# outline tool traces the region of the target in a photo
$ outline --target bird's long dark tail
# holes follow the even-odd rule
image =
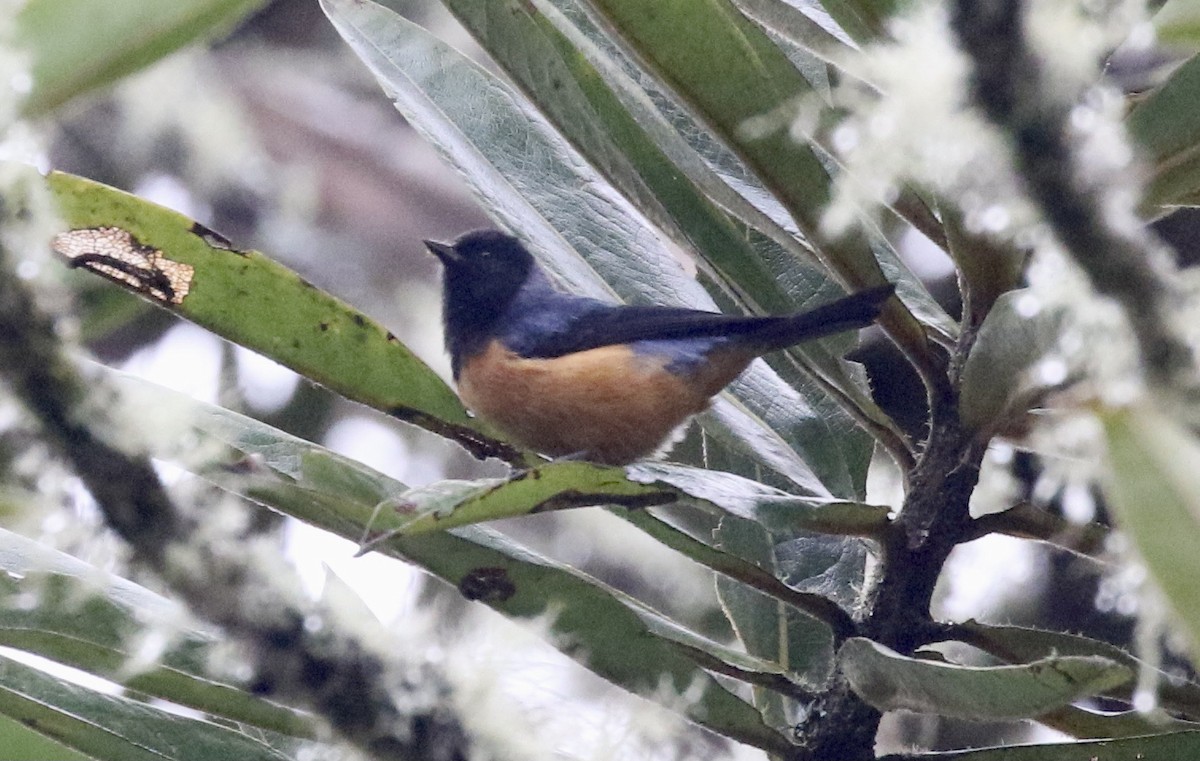
[[[752,341],[766,352],[781,349],[804,341],[811,340],[849,330],[868,326],[878,317],[886,300],[894,294],[895,284],[887,284],[866,289],[807,311],[784,317],[776,318],[752,333]]]

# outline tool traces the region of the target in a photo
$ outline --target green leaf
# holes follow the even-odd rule
[[[1095,711],[1068,705],[1037,717],[1038,723],[1077,738],[1084,739],[1106,739],[1161,734],[1168,732],[1200,729],[1200,724],[1167,717],[1158,712],[1146,712],[1135,710],[1112,712]]]
[[[712,201],[752,235],[756,231],[767,237],[794,265],[815,262],[814,252],[799,236],[788,214],[741,158],[679,100],[678,94],[655,79],[620,41],[614,38],[609,28],[597,23],[593,12],[578,0],[535,0],[537,8],[575,51],[596,69],[603,81],[658,149]],[[805,268],[793,266],[790,273],[781,267],[782,284],[786,286]]]
[[[995,302],[979,330],[978,336],[963,369],[960,408],[963,421],[972,428],[989,431],[1002,424],[1006,418],[1024,413],[1019,403],[1020,398],[1039,385],[1028,377],[1029,370],[1053,349],[1059,333],[1060,316],[1057,312],[1038,307],[1034,314],[1024,314],[1023,300],[1037,300],[1026,289],[1004,293]]]
[[[209,761],[220,758],[271,761],[280,761],[292,757],[250,736],[212,723],[179,716],[123,697],[102,694],[70,683],[0,655],[0,712],[46,736],[97,759],[117,761]]]
[[[55,239],[60,253],[70,251],[69,264],[95,270],[105,261],[94,256],[126,256],[122,250],[157,252],[153,267],[148,267],[139,287],[124,286],[223,337],[265,355],[344,396],[462,443],[478,455],[488,454],[515,461],[522,459],[512,447],[496,440],[467,412],[454,392],[431,369],[383,327],[315,287],[295,273],[256,252],[238,250],[214,232],[180,214],[91,180],[55,172],[46,179],[70,232]],[[154,284],[173,276],[176,280],[167,293]]]
[[[1027,664],[992,667],[970,667],[903,656],[879,644],[863,638],[847,640],[838,653],[839,662],[853,689],[870,704],[881,710],[907,710],[973,720],[987,720],[1031,718],[1084,697],[1101,693],[1129,681],[1134,676],[1130,669],[1107,658],[1096,656],[1051,656]]]
[[[44,761],[49,758],[67,761],[89,761],[87,757],[28,728],[16,721],[5,716],[0,716],[0,747],[4,747],[6,761]]]
[[[314,733],[311,722],[296,712],[255,697],[240,686],[221,682],[208,674],[207,665],[217,640],[213,634],[195,629],[170,630],[175,637],[153,667],[131,674],[122,673],[133,659],[149,622],[179,619],[183,614],[176,604],[144,588],[16,534],[0,529],[0,571],[7,575],[0,578],[0,644],[24,650],[114,680],[140,692],[252,726],[297,737],[309,737]]]
[[[1148,403],[1105,412],[1101,415],[1107,440],[1109,469],[1102,486],[1105,496],[1117,519],[1117,524],[1130,538],[1150,573],[1188,634],[1194,648],[1200,641],[1200,587],[1193,581],[1200,577],[1200,442],[1178,421]]]
[[[856,42],[863,43],[870,42],[884,32],[884,22],[887,16],[891,14],[899,4],[900,0],[822,0],[819,4]]]
[[[785,737],[764,724],[754,709],[697,668],[723,663],[731,667],[721,673],[747,667],[732,662],[728,648],[695,635],[684,639],[677,626],[649,608],[570,567],[545,558],[497,532],[476,526],[409,537],[394,535],[375,544],[376,551],[408,561],[457,588],[467,599],[479,601],[509,616],[551,621],[552,643],[596,673],[633,692],[666,700],[668,706],[713,731],[771,752],[786,753],[792,746]],[[383,535],[403,525],[403,518],[391,510],[377,509],[381,503],[405,492],[403,485],[357,463],[228,410],[197,402],[149,383],[108,371],[135,401],[152,407],[194,411],[190,421],[203,439],[224,443],[242,453],[233,460],[195,461],[206,449],[183,441],[161,442],[157,457],[178,460],[225,489],[355,542],[369,529]],[[332,475],[345,467],[359,472],[354,477]],[[346,483],[358,483],[358,488],[344,489]],[[768,666],[760,675],[772,674]]]
[[[109,84],[148,65],[190,43],[212,39],[225,34],[242,19],[265,4],[264,0],[176,0],[147,3],[142,0],[28,0],[17,13],[16,40],[19,46],[31,55],[32,87],[22,106],[25,117],[42,117],[77,96]]]
[[[791,532],[806,530],[855,535],[878,532],[889,523],[888,509],[858,504],[796,497],[735,475],[666,464],[631,465],[626,471],[583,463],[560,462],[529,469],[512,478],[471,481],[444,481],[386,498],[383,489],[371,493],[364,501],[380,501],[379,508],[399,516],[399,527],[383,534],[373,530],[371,543],[395,534],[408,536],[490,520],[558,509],[602,504],[664,544],[711,569],[818,618],[844,635],[849,631],[849,617],[826,598],[839,594],[831,588],[825,597],[791,587],[734,553],[724,552],[648,513],[644,508],[678,502],[687,503],[719,516],[726,513]],[[224,441],[236,441],[236,433],[222,433]],[[310,466],[319,460],[311,454],[302,458]],[[810,551],[797,554],[810,560],[818,555]],[[823,567],[805,575],[804,579],[828,570]],[[305,478],[298,470],[288,470],[295,479]],[[331,468],[344,467],[330,462]]]
[[[631,482],[620,468],[612,468],[581,462],[558,462],[526,470],[511,478],[470,481],[444,481],[405,492],[383,506],[401,515],[400,535],[414,535],[492,520],[568,508],[602,505],[616,505],[636,509],[673,502],[679,495],[674,491]]]
[[[752,575],[742,577],[734,567],[717,580],[718,597],[742,644],[751,654],[780,664],[814,691],[824,686],[832,672],[835,641],[850,633],[850,614],[858,604],[855,590],[862,588],[865,550],[860,540],[801,533],[809,529],[851,534],[878,531],[888,523],[888,510],[843,502],[800,499],[726,473],[692,472],[657,463],[630,467],[631,476],[643,480],[653,477],[677,485],[695,499],[700,498],[719,506],[724,515],[714,535],[716,548],[725,555],[751,563],[794,595],[806,598],[802,604],[757,583]],[[800,705],[782,695],[757,689],[755,699],[769,724],[783,728],[800,720]],[[722,568],[715,559],[711,567]]]
[[[646,484],[665,483],[677,489],[693,504],[708,503],[724,513],[756,523],[771,531],[782,532],[806,531],[840,535],[869,536],[883,531],[890,521],[890,508],[834,499],[797,496],[734,474],[662,463],[643,462],[625,468],[630,479]]]
[[[847,637],[854,627],[851,618],[831,600],[816,594],[796,590],[786,585],[773,573],[735,554],[713,547],[710,542],[703,541],[677,525],[668,517],[645,511],[615,511],[616,515],[628,521],[659,542],[723,576],[728,577],[819,620],[831,629],[836,637]]]
[[[1053,655],[1088,655],[1101,656],[1126,666],[1132,670],[1139,671],[1150,667],[1123,649],[1108,643],[1078,635],[1014,626],[989,625],[970,620],[954,626],[956,638],[1009,662],[1027,662]],[[1157,685],[1157,698],[1162,707],[1200,719],[1200,683],[1193,679],[1182,679],[1178,676],[1161,673]],[[1115,697],[1127,700],[1132,699],[1132,685],[1123,685],[1110,692]]]
[[[1195,55],[1174,71],[1168,79],[1134,108],[1127,119],[1127,128],[1151,161],[1152,170],[1144,194],[1142,209],[1147,216],[1159,216],[1174,206],[1200,205],[1200,121],[1197,117],[1200,100],[1200,55]]]
[[[783,669],[798,676],[812,690],[823,688],[832,673],[834,650],[832,631],[822,622],[774,598],[725,577],[717,577],[717,588],[719,600],[741,643],[750,654],[780,664]],[[721,522],[716,534],[719,549],[729,554],[747,559],[763,568],[773,576],[777,575],[773,537],[753,522],[726,516]],[[781,728],[795,725],[799,718],[800,705],[785,696],[757,689],[754,694],[756,704],[769,724]]]
[[[1159,42],[1175,51],[1182,50],[1194,53],[1200,50],[1200,7],[1192,0],[1170,0],[1153,16],[1153,25]]]
[[[673,166],[673,172],[683,175],[710,201],[726,213],[740,240],[724,240],[729,231],[696,228],[693,212],[676,212],[673,218],[700,255],[731,282],[721,285],[738,302],[762,311],[782,311],[801,307],[817,287],[828,287],[829,272],[820,264],[785,210],[734,150],[725,145],[672,91],[662,86],[611,34],[609,29],[595,23],[594,14],[575,0],[536,0],[535,6],[547,23],[564,38],[557,46],[566,50],[562,55],[596,112],[592,119],[612,124],[612,136],[643,174],[653,170],[655,162],[646,160],[659,151]],[[561,109],[559,89],[546,93],[530,85],[523,85],[534,101],[552,114]],[[647,180],[649,185],[660,188],[659,200],[666,209],[686,209],[668,183]],[[628,111],[639,134],[631,135],[620,110]],[[573,121],[563,118],[559,126],[571,138]],[[638,138],[641,133],[655,146],[647,149]],[[572,138],[586,155],[590,146]],[[653,209],[643,209],[654,220],[661,218]],[[588,69],[594,68],[600,82],[593,81]],[[782,303],[776,290],[791,295]],[[488,48],[504,62],[504,52]],[[606,96],[610,91],[619,103],[619,108]],[[775,280],[774,287],[762,277],[765,273]],[[816,345],[839,346],[827,340]]]
[[[917,761],[928,758],[938,761],[1132,761],[1181,760],[1200,757],[1200,732],[1188,731],[1114,740],[1055,744],[1029,745],[942,753],[913,755],[899,754],[882,757],[877,761]]]
[[[804,64],[814,60],[838,68],[844,67],[846,60],[855,47],[846,34],[824,10],[814,4],[810,4],[803,10],[782,0],[733,0],[738,9],[762,28],[788,54],[794,65],[806,74],[806,78],[813,81]]]

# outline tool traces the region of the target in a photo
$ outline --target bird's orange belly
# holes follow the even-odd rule
[[[638,354],[623,345],[607,346],[548,359],[524,359],[495,342],[465,363],[459,374],[459,391],[464,401],[476,413],[519,444],[551,456],[576,456],[595,462],[623,464],[653,453],[691,416],[705,409],[711,396],[744,369],[750,357],[735,357],[716,370],[708,366],[703,378],[680,376],[665,369],[669,358]]]

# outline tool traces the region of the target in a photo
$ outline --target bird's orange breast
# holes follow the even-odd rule
[[[466,361],[459,374],[459,391],[464,401],[477,414],[523,446],[553,456],[577,456],[595,462],[623,464],[655,452],[684,421],[707,407],[709,398],[740,373],[752,357],[729,354],[716,357],[697,373],[682,376],[666,369],[671,358],[637,353],[626,345],[607,346],[548,359],[520,357],[497,341]]]

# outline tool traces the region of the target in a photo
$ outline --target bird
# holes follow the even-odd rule
[[[518,445],[556,459],[574,459],[606,465],[625,465],[655,454],[674,441],[674,434],[759,356],[805,341],[872,324],[895,287],[891,284],[869,288],[807,311],[781,316],[736,316],[686,308],[613,304],[560,291],[521,241],[498,229],[469,231],[450,243],[423,241],[443,265],[443,321],[453,380],[464,403],[474,413]]]

